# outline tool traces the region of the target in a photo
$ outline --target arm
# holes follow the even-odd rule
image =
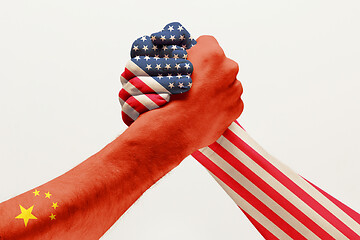
[[[87,239],[99,239],[110,227],[141,195],[147,189],[159,179],[176,166],[190,153],[186,142],[176,141],[174,139],[181,139],[182,133],[176,131],[163,134],[159,129],[159,125],[148,126],[144,127],[140,121],[128,129],[119,137],[99,152],[65,174],[47,183],[0,204],[0,239],[79,239],[83,236]],[[177,128],[170,123],[166,123],[168,127]],[[22,212],[19,204],[23,207]]]
[[[239,206],[254,225],[266,239],[360,239],[360,215],[350,208],[340,202],[309,182],[264,151],[237,123],[233,123],[216,142],[192,154],[200,163],[210,171],[212,175],[234,201]],[[129,104],[141,114],[143,109],[136,107],[138,103],[125,100]],[[202,106],[207,104],[199,99]],[[198,69],[196,62],[193,68]],[[193,57],[188,59],[193,61]]]
[[[242,103],[239,99],[242,89],[235,79],[237,71],[237,65],[232,61],[226,58],[216,41],[210,37],[203,37],[201,42],[193,51],[195,56],[193,63],[199,66],[198,75],[193,77],[194,85],[192,91],[183,95],[163,108],[154,110],[140,116],[122,135],[96,154],[65,174],[45,184],[0,204],[0,239],[82,239],[97,239],[105,233],[109,228],[150,186],[176,166],[187,156],[197,149],[205,146],[215,141],[234,119],[238,117],[242,110]],[[204,54],[209,52],[219,57],[214,61],[208,60],[204,62]],[[214,77],[212,70],[216,65],[221,73]],[[198,99],[207,103],[205,107],[197,103]],[[208,94],[201,94],[206,85]],[[219,112],[218,106],[223,117],[216,118]],[[221,81],[225,84],[216,86],[216,82]],[[223,100],[219,105],[218,99]],[[214,98],[214,93],[218,98]]]

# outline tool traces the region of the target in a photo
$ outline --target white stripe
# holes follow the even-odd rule
[[[126,79],[122,76],[120,76],[121,83],[123,86],[129,81]]]
[[[145,95],[136,95],[138,96],[133,96],[134,98],[150,110],[155,109],[160,107],[149,98]]]
[[[309,183],[296,173],[284,164],[279,161],[266,152],[263,148],[250,137],[248,133],[243,130],[240,126],[235,123],[230,125],[229,129],[245,142],[252,148],[271,163],[273,165],[282,172],[290,179],[307,193],[318,202],[334,215],[341,221],[359,235],[360,235],[360,225],[344,212],[337,206],[320,192]]]
[[[267,218],[260,212],[245,200],[219,179],[213,174],[210,171],[210,173],[219,184],[225,191],[234,201],[235,202],[239,202],[238,206],[242,208],[249,215],[263,226],[276,237],[281,240],[292,239],[284,232],[277,226]]]
[[[132,72],[135,75],[142,80],[143,80],[142,77],[149,77],[149,75],[133,62],[134,61],[129,60],[126,65],[126,68]],[[151,80],[148,78],[144,78],[144,82],[156,92],[159,93],[171,93],[159,83],[157,81],[150,77],[151,79]]]
[[[207,158],[211,157],[211,161],[212,161],[232,178],[263,203],[279,216],[281,218],[290,225],[302,235],[308,239],[321,239],[315,235],[312,231],[305,226],[293,216],[260,189],[248,179],[239,172],[228,163],[215,152],[210,149],[204,153],[203,153]],[[265,223],[259,222],[265,227],[266,227]],[[241,202],[235,202],[240,206]]]
[[[137,77],[157,93],[165,93],[170,94],[170,92],[158,82],[153,78],[149,76],[150,77],[139,76],[141,77]]]
[[[246,166],[279,193],[306,215],[321,227],[324,229],[332,236],[336,239],[348,239],[341,232],[329,223],[326,220],[294,194],[275,178],[271,175],[234,145],[227,139],[223,135],[216,141],[221,145],[229,152]],[[208,151],[207,149],[202,151]]]
[[[122,111],[128,115],[129,117],[135,121],[139,116],[139,113],[134,109],[127,103],[125,102],[123,106],[123,107]]]

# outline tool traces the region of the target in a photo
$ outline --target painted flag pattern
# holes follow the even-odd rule
[[[32,194],[29,192],[30,195],[29,198],[33,204],[31,206],[27,206],[25,207],[20,204],[19,205],[19,214],[14,218],[17,219],[22,220],[24,223],[24,227],[28,226],[30,220],[35,221],[39,218],[36,217],[36,212],[39,211],[45,211],[42,209],[40,210],[36,209],[36,204],[38,201],[38,199],[44,199],[48,200],[48,207],[49,221],[55,221],[56,219],[56,210],[59,206],[58,202],[53,201],[53,197],[51,193],[49,192],[42,192],[36,189],[35,188],[33,193],[32,191]]]
[[[154,33],[149,36],[143,36],[139,38],[132,44],[131,51],[131,59],[127,63],[125,69],[120,78],[123,86],[119,93],[119,98],[122,108],[122,117],[124,122],[129,126],[143,112],[157,108],[169,102],[171,94],[179,94],[190,90],[192,84],[191,75],[193,68],[191,62],[187,60],[187,50],[197,43],[191,38],[189,32],[179,23],[175,22],[166,25],[162,31]]]
[[[360,239],[360,214],[348,207],[302,177],[266,152],[259,144],[255,142],[236,120],[216,142],[193,153],[192,156],[205,167],[219,184],[235,202],[265,239]],[[151,109],[143,107],[151,101],[145,98],[143,103],[131,102],[131,97],[123,98],[123,108],[127,103],[140,114]],[[140,66],[133,66],[127,68],[122,76],[127,81],[138,76]],[[139,84],[135,86],[139,92],[137,96],[146,95],[147,91],[142,89],[143,85]],[[167,102],[156,98],[152,95],[152,100],[158,107],[163,105]]]

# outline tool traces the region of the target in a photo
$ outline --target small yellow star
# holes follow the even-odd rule
[[[33,191],[34,195],[35,196],[39,196],[40,190],[39,192],[36,188],[34,192]]]
[[[58,206],[59,207],[57,202],[55,204],[54,202],[52,206],[55,210]]]
[[[53,194],[48,193],[50,192],[44,194],[46,195],[45,198],[49,198],[50,200],[50,196]]]
[[[52,213],[51,214],[49,217],[52,219],[50,220],[56,220],[55,216],[56,217],[57,216]]]
[[[27,209],[26,209],[20,205],[18,206],[20,206],[21,214],[15,217],[15,218],[19,219],[23,219],[24,221],[25,227],[27,226],[29,219],[37,219],[37,217],[36,217],[31,213],[33,209],[34,205]]]

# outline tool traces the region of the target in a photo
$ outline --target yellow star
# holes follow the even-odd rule
[[[39,196],[40,190],[39,192],[36,188],[34,192],[33,191],[34,195],[35,196]]]
[[[27,209],[26,209],[20,205],[19,205],[21,210],[21,214],[14,218],[21,219],[25,220],[24,221],[25,227],[27,226],[29,219],[37,219],[37,217],[36,217],[31,213],[33,209],[34,205]]]
[[[49,200],[52,194],[48,193],[50,192],[44,194],[46,195],[45,198],[49,198]]]
[[[57,202],[55,204],[54,202],[52,206],[55,210],[58,206],[59,207]]]
[[[49,217],[52,219],[50,220],[56,220],[55,216],[56,217],[57,216],[52,213],[51,214]]]

